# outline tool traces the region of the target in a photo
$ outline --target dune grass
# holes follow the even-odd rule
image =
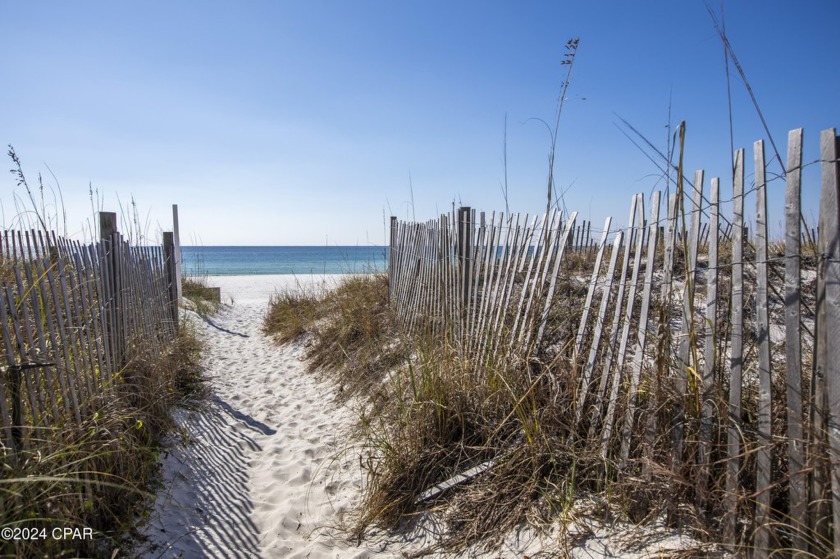
[[[113,391],[103,393],[85,407],[90,413],[78,424],[71,420],[44,432],[36,428],[26,435],[27,445],[16,456],[7,455],[0,470],[0,528],[23,528],[40,531],[45,536],[26,540],[0,541],[0,556],[21,557],[108,557],[123,545],[122,540],[138,515],[142,516],[144,505],[158,475],[158,458],[162,436],[171,428],[169,409],[174,405],[198,398],[203,390],[199,361],[201,345],[191,327],[183,325],[176,340],[157,357],[137,357],[120,371]],[[92,536],[73,539],[53,538],[53,529],[90,528]]]
[[[409,341],[400,338],[388,303],[386,275],[351,277],[321,296],[304,292],[289,292],[273,297],[264,324],[264,332],[279,341],[306,339],[310,368],[331,371],[346,397],[357,396],[362,403],[356,437],[363,450],[361,459],[368,478],[362,501],[348,530],[358,538],[371,526],[394,529],[418,519],[425,512],[444,510],[446,532],[438,548],[456,552],[479,541],[491,549],[511,529],[525,521],[547,524],[561,511],[568,511],[580,487],[596,489],[596,451],[567,445],[575,385],[566,372],[571,366],[558,349],[548,362],[512,365],[507,362],[492,362],[480,368],[460,358],[455,349],[431,337]],[[553,312],[554,324],[571,323],[567,314],[580,307],[570,298],[583,295],[569,285]],[[445,484],[454,475],[489,463],[488,471],[460,483]]]
[[[543,346],[530,360],[491,359],[478,366],[439,338],[402,339],[388,304],[386,277],[351,280],[324,294],[288,293],[274,298],[264,328],[279,340],[300,339],[307,345],[310,367],[331,371],[346,395],[356,395],[361,405],[355,435],[366,480],[360,504],[347,527],[353,538],[362,538],[371,527],[405,531],[433,516],[439,536],[427,551],[460,552],[473,545],[496,550],[505,535],[526,523],[538,531],[549,526],[591,534],[585,527],[619,522],[664,524],[694,537],[692,547],[674,551],[674,556],[707,556],[721,540],[721,520],[726,512],[723,490],[712,490],[703,509],[698,508],[692,460],[674,469],[667,423],[679,398],[667,378],[660,386],[644,385],[639,399],[639,429],[647,429],[649,419],[659,423],[650,449],[638,449],[630,455],[631,467],[620,470],[617,464],[601,455],[600,428],[590,429],[589,421],[576,422],[575,411],[580,370],[570,349],[587,291],[578,269],[560,276]],[[692,399],[688,399],[687,456],[696,455],[698,421]],[[744,400],[746,413],[756,413],[753,394]],[[611,438],[609,456],[618,456],[619,437]],[[659,315],[664,303],[656,296],[651,308],[653,316]],[[624,417],[626,402],[618,402],[616,417]],[[662,537],[654,530],[642,531],[638,537]],[[720,457],[725,447],[714,445],[714,456]],[[717,475],[723,462],[713,463]],[[750,457],[743,471],[750,471]],[[575,538],[562,540],[571,546]],[[781,501],[776,510],[786,510]]]
[[[200,316],[209,316],[218,312],[220,304],[217,295],[217,290],[209,286],[206,276],[184,276],[182,279],[182,296],[191,301],[194,309]]]
[[[387,294],[387,275],[379,274],[348,276],[333,288],[320,293],[304,289],[290,290],[273,296],[263,323],[263,332],[281,343],[302,337],[306,338],[310,369],[323,369],[333,372],[344,397],[366,393],[383,380],[383,373],[405,359],[405,349],[396,335]]]
[[[312,330],[318,317],[322,303],[315,294],[304,292],[300,290],[289,290],[281,293],[277,293],[271,296],[268,311],[263,321],[263,332],[271,336],[279,343],[287,343]]]

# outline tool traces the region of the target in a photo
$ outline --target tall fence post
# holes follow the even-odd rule
[[[173,217],[173,233],[174,255],[174,270],[175,276],[176,298],[177,303],[181,303],[182,293],[182,258],[180,241],[178,209],[177,203],[172,205]]]
[[[457,251],[460,273],[461,287],[462,307],[465,312],[468,310],[471,291],[473,248],[473,241],[472,237],[473,227],[473,221],[471,207],[461,207],[458,209],[457,246]]]
[[[102,248],[102,262],[105,272],[103,276],[103,287],[106,295],[103,302],[105,311],[106,332],[110,334],[111,341],[110,345],[115,369],[120,370],[124,365],[124,343],[121,311],[120,288],[120,261],[118,253],[119,239],[118,241],[117,216],[115,212],[99,212],[100,239]]]
[[[170,316],[176,331],[178,326],[178,304],[177,285],[176,262],[174,236],[174,232],[163,232],[163,241],[164,265],[169,294],[169,302]]]
[[[758,354],[758,377],[759,385],[757,427],[757,448],[755,454],[755,490],[757,494],[755,498],[755,529],[753,539],[754,559],[766,559],[770,553],[771,529],[770,521],[771,507],[772,459],[772,394],[771,357],[769,333],[770,329],[768,303],[768,263],[767,195],[766,190],[764,144],[763,139],[754,143],[756,205],[755,224],[756,248],[755,259],[757,284],[755,294],[755,305]]]
[[[729,419],[727,433],[727,459],[725,493],[724,541],[732,548],[736,548],[739,542],[738,523],[738,505],[740,496],[741,444],[742,431],[741,423],[743,367],[744,271],[743,252],[745,231],[743,216],[744,150],[740,149],[736,151],[733,179],[733,207],[731,263],[731,304],[730,331],[731,347],[730,352]]]
[[[802,559],[808,556],[808,539],[806,535],[808,508],[807,481],[808,477],[805,464],[805,443],[803,423],[801,293],[801,269],[800,258],[802,246],[801,236],[801,175],[803,130],[800,128],[789,133],[788,158],[786,172],[786,194],[785,201],[786,225],[785,248],[785,316],[786,388],[788,451],[789,499],[790,517],[799,525],[792,537],[793,558]]]
[[[836,342],[840,328],[840,225],[838,221],[840,190],[840,174],[838,160],[838,141],[835,128],[821,131],[820,145],[822,176],[819,223],[820,231],[818,243],[820,256],[818,271],[819,283],[817,297],[819,308],[817,319],[818,343],[822,342],[823,347],[816,354],[824,383],[827,407],[828,463],[829,473],[828,492],[831,496],[833,544],[833,556],[840,554],[840,351]]]
[[[388,288],[389,302],[393,302],[395,287],[395,276],[396,272],[395,263],[395,258],[397,231],[397,216],[390,216],[390,235],[388,261],[388,280],[389,278]]]

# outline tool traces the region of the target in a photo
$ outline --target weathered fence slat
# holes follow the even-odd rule
[[[821,131],[820,153],[822,176],[820,204],[820,251],[822,258],[820,274],[824,279],[823,283],[824,293],[818,295],[822,300],[824,319],[821,326],[825,334],[822,339],[826,340],[825,352],[824,373],[828,416],[827,420],[833,520],[834,554],[840,554],[840,346],[837,342],[840,337],[840,232],[838,199],[840,195],[840,185],[838,153],[838,139],[834,128]]]
[[[637,214],[638,212],[637,222],[638,226],[635,233],[635,249],[632,275],[629,288],[621,335],[619,345],[618,355],[614,365],[615,369],[613,376],[604,425],[601,436],[601,457],[605,460],[608,455],[608,450],[613,428],[615,413],[619,397],[619,392],[632,322],[633,311],[638,282],[644,236],[644,201],[642,195],[638,195]]]
[[[39,301],[37,288],[35,290],[36,281],[41,281],[41,278],[35,279],[32,271],[33,263],[27,262],[23,262],[24,274],[30,287],[29,292],[29,299],[32,310],[32,320],[37,341],[37,347],[40,352],[43,362],[49,362],[48,351],[43,324],[45,320],[42,316]],[[60,416],[59,406],[57,404],[57,398],[58,391],[54,381],[55,373],[54,367],[43,368],[43,377],[50,404],[51,420],[48,424],[54,424]]]
[[[554,218],[554,214],[544,214],[542,221],[536,221],[531,236],[536,239],[533,252],[528,259],[529,242],[525,250],[526,257],[522,260],[527,269],[523,268],[519,271],[525,274],[519,299],[514,316],[514,321],[508,339],[508,348],[511,353],[515,352],[517,343],[524,323],[523,310],[529,297],[533,292],[531,280],[540,270],[545,251],[545,235],[541,233],[540,229],[544,230]]]
[[[676,237],[678,198],[676,194],[670,194],[668,200],[666,224],[663,228],[664,236],[663,242],[664,246],[663,275],[660,288],[661,294],[660,311],[658,319],[657,346],[657,356],[655,360],[655,381],[648,407],[649,410],[644,438],[644,450],[647,460],[643,461],[642,476],[646,481],[650,480],[651,470],[649,466],[651,462],[658,425],[657,413],[659,408],[659,393],[663,384],[670,376],[671,364],[671,346],[672,340],[670,322],[670,311],[673,294],[673,274]]]
[[[585,329],[588,323],[588,317],[601,267],[604,252],[610,229],[612,217],[607,217],[605,221],[600,242],[598,251],[584,305],[575,341],[573,356],[573,362],[577,364],[577,357],[580,351],[580,347],[583,340]]]
[[[737,525],[739,498],[739,480],[741,445],[741,409],[743,348],[743,215],[744,149],[738,149],[735,155],[733,208],[731,272],[732,294],[730,326],[731,331],[729,404],[729,424],[727,438],[727,469],[725,501],[728,516],[725,522],[725,533],[724,538],[727,544],[734,546],[738,543]]]
[[[20,274],[20,270],[17,266],[14,271],[16,278],[16,284],[17,292],[14,291],[11,285],[6,284],[6,292],[7,300],[17,302],[14,306],[10,306],[10,317],[12,324],[12,331],[16,340],[22,364],[29,363],[29,352],[27,347],[33,347],[32,340],[27,327],[29,321],[28,310],[24,297],[25,291]],[[32,379],[31,371],[27,370],[18,373],[25,389],[31,415],[32,425],[40,425],[42,413],[42,406]]]
[[[556,258],[550,280],[548,292],[545,299],[545,303],[539,321],[539,327],[534,342],[533,347],[538,347],[543,335],[548,321],[549,313],[553,304],[553,299],[557,281],[560,271],[564,253],[570,232],[575,222],[577,216],[577,212],[572,212],[567,222],[563,237],[560,241],[558,251],[557,249]],[[526,344],[530,341],[526,339]]]
[[[599,310],[588,357],[584,366],[583,375],[579,388],[576,409],[575,427],[579,426],[584,410],[585,403],[591,387],[591,378],[595,367],[605,319],[610,298],[614,274],[623,239],[624,231],[618,230],[614,239],[610,262],[602,290]],[[602,378],[606,378],[606,371],[602,371]]]
[[[634,424],[637,394],[644,361],[644,354],[646,342],[648,318],[651,300],[651,295],[655,265],[655,256],[659,229],[658,225],[660,209],[660,192],[655,191],[651,204],[651,216],[649,230],[648,246],[642,303],[633,360],[631,364],[631,381],[628,391],[628,404],[625,417],[620,454],[620,469],[624,468],[629,457],[630,445]]]
[[[63,257],[58,260],[56,279],[58,284],[53,287],[57,290],[54,300],[63,302],[63,323],[68,336],[65,340],[74,365],[70,370],[77,370],[79,374],[74,376],[78,384],[80,405],[87,407],[94,396],[95,392],[91,382],[89,366],[83,344],[79,336],[79,326],[76,322],[78,316],[76,312],[77,306],[74,300],[75,294],[68,280],[69,273]]]
[[[78,258],[80,262],[79,266],[84,267],[88,275],[86,282],[87,298],[91,317],[92,335],[95,343],[98,365],[103,384],[109,388],[113,388],[113,372],[108,349],[108,339],[105,333],[101,300],[101,296],[98,292],[100,281],[98,269],[95,265],[96,259],[94,255],[95,245],[89,245],[81,248]]]
[[[756,321],[758,340],[758,375],[759,385],[756,463],[756,500],[754,548],[754,557],[759,558],[767,557],[770,550],[770,493],[772,458],[771,408],[772,404],[771,393],[772,389],[769,330],[768,291],[767,201],[765,171],[764,143],[760,140],[754,144],[755,181],[756,199],[756,271],[757,275],[756,300]]]
[[[416,332],[415,325],[417,318],[417,302],[421,295],[419,287],[419,275],[422,267],[420,237],[421,230],[419,224],[411,224],[411,243],[412,241],[411,265],[412,269],[408,275],[411,288],[407,291],[408,299],[408,303],[411,308],[416,309],[414,313],[407,315],[406,320],[408,332],[413,335]]]
[[[519,217],[517,213],[515,221],[515,229],[504,271],[500,279],[499,285],[500,289],[498,297],[495,301],[495,316],[492,321],[491,330],[491,335],[488,339],[488,354],[495,363],[498,357],[498,350],[497,341],[502,338],[505,314],[520,258],[522,253],[522,247],[526,244],[528,215],[524,215],[523,226],[519,225]]]
[[[690,227],[687,235],[683,235],[682,239],[685,265],[685,275],[682,298],[682,316],[679,340],[678,367],[675,382],[677,397],[675,404],[674,415],[672,462],[674,471],[678,472],[683,460],[683,450],[685,419],[685,405],[689,376],[698,369],[696,358],[692,360],[692,348],[696,342],[693,322],[694,310],[695,278],[698,242],[699,222],[703,192],[704,171],[697,171],[694,179]],[[682,220],[681,230],[685,233],[685,211],[679,216]],[[679,208],[684,209],[684,201],[681,197],[677,203]]]
[[[5,436],[4,444],[9,448],[14,448],[14,442],[12,430],[12,420],[9,409],[7,405],[7,397],[5,383],[0,382],[0,418]],[[6,366],[11,367],[16,365],[14,358],[14,352],[11,342],[11,333],[8,328],[8,317],[6,309],[6,301],[0,300],[0,333],[2,335],[6,356]]]
[[[36,348],[39,341],[34,326],[33,314],[37,312],[35,306],[27,295],[30,290],[24,287],[26,285],[23,279],[25,272],[21,274],[21,268],[26,268],[28,262],[22,262],[20,266],[14,268],[21,310],[23,314],[23,327],[30,352],[34,352],[33,361],[39,361]],[[46,376],[42,368],[32,368],[26,376],[28,382],[34,386],[35,396],[38,402],[40,419],[39,424],[46,426],[47,422],[47,402],[44,396],[45,388],[40,377]],[[38,258],[38,251],[36,243],[36,235],[32,232],[33,259]]]
[[[94,373],[94,368],[91,363],[90,347],[86,343],[84,336],[86,327],[84,314],[77,297],[78,293],[74,272],[66,266],[63,258],[59,263],[59,275],[61,282],[62,292],[64,296],[66,316],[68,320],[68,327],[75,352],[76,363],[79,363],[80,383],[83,383],[89,398],[91,398],[98,392],[94,386],[92,378]],[[68,250],[65,255],[70,255]]]
[[[479,363],[483,363],[485,358],[485,350],[490,330],[490,322],[493,311],[501,275],[501,270],[511,238],[512,229],[509,225],[506,229],[504,223],[505,217],[511,223],[511,217],[499,212],[499,226],[494,226],[495,234],[488,250],[488,254],[490,265],[489,269],[488,280],[483,289],[483,297],[477,344],[477,356]],[[498,245],[505,230],[505,240],[503,245]],[[502,256],[497,255],[499,247],[503,252]]]
[[[533,328],[540,290],[540,286],[544,285],[553,256],[556,252],[562,221],[561,215],[557,212],[551,212],[551,219],[544,223],[543,230],[539,240],[539,255],[536,259],[532,283],[526,281],[527,291],[523,291],[520,306],[527,296],[527,301],[524,305],[524,309],[521,313],[521,320],[518,332],[514,332],[517,347],[525,351],[528,338]]]
[[[474,220],[472,217],[472,211],[470,207],[461,207],[459,210],[458,253],[459,265],[461,272],[461,286],[460,291],[462,304],[462,308],[465,312],[469,304],[472,275],[473,246],[474,232],[473,233]]]
[[[696,489],[698,507],[703,511],[707,501],[707,489],[709,477],[710,445],[712,434],[712,421],[715,404],[714,386],[716,362],[715,350],[716,346],[717,318],[718,243],[719,227],[719,179],[714,177],[711,181],[709,226],[708,231],[708,264],[706,272],[706,296],[704,362],[702,377],[701,406],[698,458],[698,475]]]
[[[632,199],[629,221],[626,235],[627,239],[623,257],[621,275],[614,305],[614,311],[610,334],[607,344],[606,353],[595,403],[592,409],[592,417],[590,422],[589,437],[593,438],[596,430],[600,423],[606,391],[611,375],[611,366],[620,327],[620,320],[624,297],[632,247],[631,243],[634,237],[633,230],[638,226],[637,222],[639,199],[639,195],[634,195]]]
[[[59,259],[59,266],[47,272],[48,287],[52,296],[55,311],[56,332],[64,360],[64,375],[70,394],[74,410],[78,414],[77,421],[81,424],[81,410],[85,403],[84,382],[80,375],[72,375],[75,370],[75,355],[76,345],[71,338],[72,326],[65,307],[62,303],[60,278],[56,276],[63,273],[63,269],[60,265],[62,259]]]
[[[68,379],[67,359],[61,362],[62,354],[58,353],[65,348],[57,326],[58,320],[57,314],[61,310],[54,306],[54,312],[44,312],[46,320],[46,328],[51,354],[47,359],[55,364],[55,375],[58,379],[62,397],[68,417],[72,417],[80,422],[80,414],[74,390],[71,394],[72,385]],[[51,295],[50,282],[50,275],[54,268],[48,261],[35,262],[37,271],[35,275],[39,276],[38,287],[41,301],[45,302],[45,308],[49,305]],[[41,263],[42,269],[36,266]]]
[[[476,238],[476,244],[472,262],[473,269],[472,276],[471,295],[467,310],[467,333],[466,340],[467,350],[471,355],[472,343],[475,336],[475,327],[476,317],[480,303],[479,292],[480,281],[486,248],[486,241],[485,237],[486,231],[485,214],[481,211],[479,219],[479,223]]]

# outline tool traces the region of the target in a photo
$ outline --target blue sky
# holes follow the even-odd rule
[[[14,146],[32,183],[41,171],[48,186],[60,185],[71,235],[82,236],[91,214],[89,184],[99,192],[105,210],[118,211],[135,197],[144,231],[151,239],[171,228],[171,203],[179,204],[183,243],[213,245],[382,244],[383,213],[426,220],[458,203],[486,210],[505,209],[501,191],[505,118],[510,210],[533,213],[544,210],[549,133],[535,118],[552,122],[566,68],[560,64],[567,39],[581,37],[558,135],[555,175],[567,207],[600,224],[608,214],[625,223],[632,194],[662,186],[658,169],[615,127],[622,116],[665,151],[670,103],[672,125],[687,121],[686,168],[721,177],[724,195],[731,192],[729,132],[723,50],[703,1],[504,2],[500,1],[161,1],[125,2],[0,0],[1,51],[0,141]],[[727,32],[783,155],[789,128],[805,127],[805,161],[817,159],[819,130],[840,125],[837,101],[840,1],[725,2]],[[732,67],[735,145],[746,148],[750,175],[752,141],[766,137],[742,83]],[[15,177],[2,174],[3,227],[15,224]],[[805,193],[806,213],[814,207],[812,194]],[[775,181],[770,197],[784,196]]]

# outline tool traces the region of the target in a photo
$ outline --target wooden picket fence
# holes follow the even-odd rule
[[[116,229],[116,214],[103,212],[100,216],[101,242],[84,244],[41,231],[5,231],[0,234],[0,335],[0,358],[5,366],[0,382],[0,456],[13,457],[20,449],[35,450],[49,447],[52,434],[69,424],[79,425],[94,415],[119,389],[121,375],[125,367],[137,359],[156,359],[176,336],[178,318],[175,273],[176,250],[171,233],[164,235],[164,247],[131,246]]]
[[[404,333],[449,344],[477,369],[491,364],[511,366],[566,353],[576,389],[572,436],[598,448],[613,475],[633,474],[648,480],[667,469],[672,480],[680,480],[680,495],[689,494],[696,514],[718,527],[724,542],[761,558],[784,546],[795,555],[840,553],[840,232],[838,225],[838,141],[834,128],[820,133],[822,179],[818,230],[808,229],[801,218],[802,129],[790,131],[785,181],[785,234],[783,242],[768,241],[766,162],[762,140],[754,144],[754,186],[745,189],[745,150],[736,151],[730,217],[722,215],[719,179],[712,179],[707,193],[702,170],[691,181],[680,179],[667,201],[654,191],[646,220],[643,195],[633,196],[628,226],[611,233],[612,220],[607,218],[597,243],[590,241],[591,225],[579,226],[576,213],[535,216],[488,214],[463,207],[423,224],[391,220],[389,277],[391,302]],[[743,209],[751,198],[755,209],[754,229],[748,236]],[[574,319],[556,312],[576,292]]]

